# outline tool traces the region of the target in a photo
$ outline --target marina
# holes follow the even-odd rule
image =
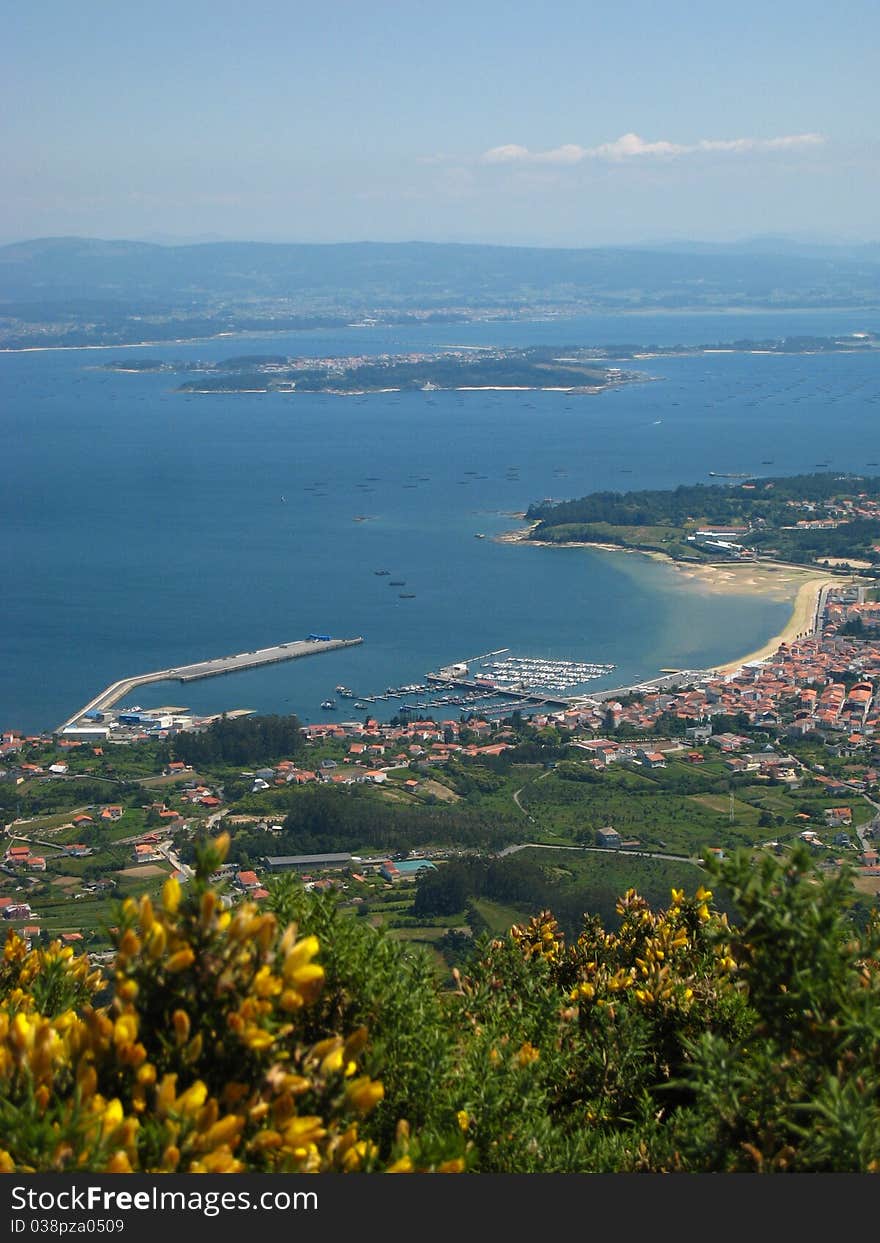
[[[503,648],[426,673],[424,682],[387,686],[383,692],[360,695],[352,706],[357,710],[370,710],[368,705],[400,699],[399,713],[426,712],[453,707],[469,710],[478,710],[485,715],[510,712],[512,702],[523,708],[537,710],[542,707],[566,707],[583,697],[583,689],[589,681],[606,676],[616,668],[613,664],[506,655],[510,649]],[[324,710],[335,706],[334,701],[326,700],[320,705]],[[353,694],[349,689],[337,686],[337,693]],[[506,659],[493,660],[501,655]]]

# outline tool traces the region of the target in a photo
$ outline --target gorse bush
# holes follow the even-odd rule
[[[185,899],[176,879],[166,881],[159,911],[147,897],[122,904],[108,1001],[95,1005],[105,980],[82,959],[59,947],[28,952],[19,937],[6,940],[0,1020],[0,1121],[5,1148],[0,1151],[0,1169],[30,1171],[78,1168],[115,1172],[353,1171],[378,1166],[378,1147],[359,1137],[358,1125],[382,1097],[383,1086],[362,1072],[359,1062],[368,1034],[362,1026],[312,1042],[303,1039],[303,1016],[319,995],[324,981],[317,938],[279,927],[276,917],[247,902],[233,911],[225,909],[206,879],[223,859],[228,842],[221,838],[200,857],[197,876]],[[413,1159],[404,1152],[380,1168],[410,1169]],[[397,1136],[399,1149],[407,1147],[405,1127]]]
[[[29,952],[15,935],[7,940],[0,978],[0,1109],[6,1170],[290,1171],[651,1172],[880,1170],[880,942],[876,920],[860,930],[847,915],[848,881],[817,878],[806,852],[755,861],[745,855],[712,866],[712,884],[731,896],[735,917],[719,914],[707,886],[690,896],[677,889],[659,911],[631,890],[619,899],[614,929],[591,916],[569,942],[549,911],[500,938],[483,940],[447,989],[438,987],[426,959],[408,954],[388,936],[285,877],[274,884],[267,911],[246,902],[229,911],[208,881],[226,843],[204,849],[186,896],[169,880],[159,910],[146,899],[121,907],[113,968],[106,976],[59,946]]]

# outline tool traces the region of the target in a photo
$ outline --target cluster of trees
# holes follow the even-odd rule
[[[419,876],[412,913],[416,918],[454,915],[470,909],[471,921],[478,925],[483,921],[470,905],[474,899],[483,898],[518,909],[530,916],[551,907],[561,927],[571,937],[582,925],[585,911],[599,916],[607,926],[615,926],[619,919],[615,908],[621,889],[616,866],[610,869],[597,867],[591,875],[561,877],[550,867],[527,857],[514,855],[498,860],[467,859],[451,861],[434,871],[425,871]],[[644,860],[640,869],[640,890],[649,901],[662,903],[668,895],[671,873],[669,864],[661,860]]]
[[[291,714],[217,719],[203,732],[185,731],[177,734],[162,758],[179,760],[196,768],[212,765],[241,765],[266,764],[285,758],[291,758],[303,751],[305,746],[299,719]]]
[[[673,489],[620,492],[597,492],[578,499],[532,505],[527,512],[527,520],[540,522],[534,538],[544,538],[548,529],[570,524],[605,523],[616,526],[663,526],[682,527],[689,521],[703,521],[713,524],[759,525],[772,528],[791,523],[793,512],[787,501],[821,502],[862,493],[874,496],[880,494],[880,477],[850,477],[843,482],[838,474],[816,473],[788,477],[777,477],[744,481],[761,486],[753,491],[730,485],[683,485]],[[807,536],[827,534],[833,537],[853,523],[829,532],[804,532]],[[782,535],[787,537],[798,533],[773,531],[774,542]]]
[[[880,520],[870,519],[857,519],[828,529],[766,530],[749,537],[749,543],[759,551],[773,549],[776,554],[789,561],[813,562],[822,558],[849,559],[880,563],[880,556],[874,549],[880,539]]]
[[[503,816],[461,803],[433,806],[394,804],[376,797],[372,790],[363,786],[338,787],[311,786],[290,792],[289,803],[282,821],[282,833],[272,840],[271,851],[263,833],[237,833],[230,848],[230,859],[239,863],[257,859],[266,854],[302,854],[357,850],[391,854],[416,847],[451,844],[464,848],[495,850],[512,841],[522,817],[515,818],[515,808]]]
[[[878,631],[878,627],[873,625],[867,625],[861,616],[856,616],[839,628],[837,633],[841,636],[870,639],[876,638]]]

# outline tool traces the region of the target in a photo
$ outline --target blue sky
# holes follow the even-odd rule
[[[0,60],[1,144],[5,189],[0,202],[0,241],[65,234],[111,237],[332,241],[421,239],[581,246],[685,238],[728,240],[769,233],[824,239],[875,240],[880,144],[876,131],[880,5],[850,0],[835,8],[809,0],[698,6],[678,0],[486,2],[427,4],[419,0],[326,0],[321,6],[299,2],[155,0],[143,7],[103,0],[42,0],[6,11]]]

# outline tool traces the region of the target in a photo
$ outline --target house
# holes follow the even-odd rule
[[[608,826],[597,831],[597,844],[601,847],[612,849],[619,849],[621,845],[621,838],[619,833],[612,827]]]
[[[638,750],[639,762],[644,766],[654,769],[666,768],[666,761],[664,755],[657,751]]]
[[[393,882],[400,879],[400,874],[399,870],[394,863],[390,861],[386,861],[380,866],[379,873],[387,882]]]
[[[154,844],[146,842],[141,842],[134,845],[133,856],[136,863],[141,864],[161,860],[162,856],[157,850]]]
[[[239,871],[236,878],[238,883],[244,888],[249,891],[257,890],[260,886],[260,883],[256,873],[252,870],[246,870],[244,871]]]
[[[748,744],[749,739],[742,736],[729,733],[713,734],[709,740],[711,744],[719,748],[724,752],[736,751],[741,749]]]
[[[824,815],[825,822],[828,827],[837,827],[841,825],[852,825],[852,811],[850,807],[835,807],[826,809],[825,808]]]
[[[30,919],[34,917],[29,903],[17,903],[13,902],[2,909],[2,914],[5,919],[11,920]]]
[[[68,856],[75,857],[84,857],[92,853],[91,847],[80,843],[67,845],[65,849]]]
[[[46,870],[46,861],[44,857],[36,856],[31,856],[28,860],[28,866],[31,870],[44,871]]]

